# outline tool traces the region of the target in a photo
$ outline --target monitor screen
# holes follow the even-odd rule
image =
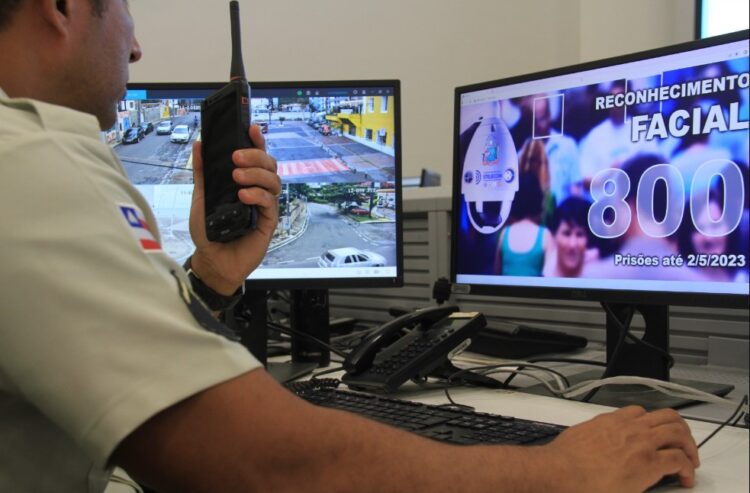
[[[696,0],[696,21],[695,25],[696,39],[720,35],[742,30],[746,30],[750,25],[750,0]]]
[[[402,281],[400,122],[399,81],[311,82],[251,82],[251,120],[260,126],[269,152],[277,161],[283,188],[279,201],[279,224],[262,265],[249,276],[248,284],[266,288],[322,288],[357,286],[400,286]],[[129,177],[151,205],[158,222],[164,250],[179,262],[183,262],[193,251],[188,222],[192,194],[192,144],[200,135],[200,102],[224,83],[130,83],[124,100],[119,104],[118,123],[104,135],[121,160]]]
[[[748,32],[576,66],[457,88],[455,103],[452,280],[470,293],[518,296],[522,295],[616,302],[748,306]]]

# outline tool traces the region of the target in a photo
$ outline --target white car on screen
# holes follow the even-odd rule
[[[170,141],[177,143],[188,143],[190,139],[190,133],[189,129],[187,125],[177,125],[172,132],[170,136]]]
[[[170,120],[166,120],[161,122],[157,124],[156,131],[157,135],[162,135],[169,134],[172,130],[172,123]]]
[[[348,247],[344,248],[332,249],[325,252],[318,260],[319,267],[383,267],[386,263],[385,257],[377,253]]]

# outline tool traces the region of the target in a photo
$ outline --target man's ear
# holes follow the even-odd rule
[[[52,29],[62,35],[67,36],[70,25],[70,6],[71,0],[36,0],[38,11],[44,23]]]

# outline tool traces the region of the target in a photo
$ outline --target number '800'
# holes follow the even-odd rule
[[[716,237],[729,235],[738,225],[742,216],[745,190],[741,168],[733,162],[722,158],[703,163],[696,171],[691,181],[689,202],[692,221],[696,230],[705,236]],[[652,237],[666,237],[675,233],[681,224],[685,207],[685,193],[684,178],[678,168],[669,164],[659,164],[646,169],[637,185],[636,196],[636,216],[642,231]],[[588,214],[589,227],[593,234],[602,238],[616,238],[624,234],[630,226],[633,214],[626,201],[631,185],[629,176],[622,169],[612,168],[600,171],[593,178],[591,184],[591,194],[593,201]],[[721,216],[717,218],[708,217],[708,226],[695,221],[699,212],[709,205],[709,185],[715,178],[721,179],[724,187],[724,202]],[[655,218],[654,201],[654,192],[659,181],[664,181],[667,191],[666,211],[662,220]],[[610,217],[605,219],[606,210],[612,211]]]

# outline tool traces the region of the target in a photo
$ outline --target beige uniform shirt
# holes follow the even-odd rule
[[[102,492],[109,474],[107,460],[119,442],[151,416],[185,398],[261,365],[241,346],[203,329],[193,316],[184,297],[187,280],[181,268],[160,249],[156,223],[145,201],[129,182],[115,154],[100,141],[97,120],[90,115],[34,101],[8,98],[0,89],[0,492]]]

